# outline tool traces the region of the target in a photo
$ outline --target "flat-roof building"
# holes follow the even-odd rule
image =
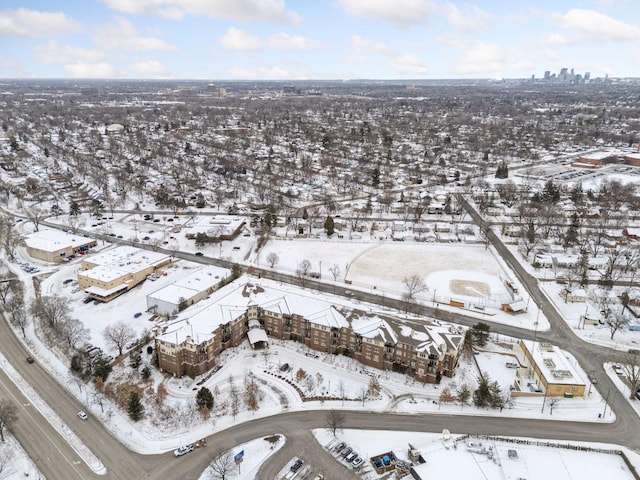
[[[201,300],[217,290],[220,285],[231,273],[229,269],[213,266],[206,266],[183,278],[152,293],[147,296],[147,306],[148,310],[160,315],[169,316],[177,314],[179,311]]]
[[[78,286],[93,298],[101,301],[107,302],[131,289],[147,278],[147,276],[163,266],[171,263],[171,256],[157,252],[152,252],[128,246],[121,246],[102,252],[82,260],[82,271],[78,273]]]
[[[45,261],[55,263],[59,263],[64,261],[70,257],[77,254],[83,255],[97,245],[97,240],[85,237],[79,234],[73,234],[53,229],[40,229],[40,230],[24,236],[27,251],[30,256]]]

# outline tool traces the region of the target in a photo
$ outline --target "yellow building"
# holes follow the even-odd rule
[[[526,362],[529,366],[532,380],[528,386],[531,392],[543,393],[547,396],[584,396],[586,383],[581,376],[559,348],[548,343],[520,340],[519,348]]]
[[[97,245],[97,240],[85,237],[79,234],[73,234],[57,230],[43,229],[24,236],[27,251],[30,256],[47,262],[56,263],[60,263],[65,261],[75,255],[83,255]]]
[[[82,270],[78,275],[78,284],[89,296],[100,301],[107,302],[133,288],[161,267],[171,262],[171,256],[161,253],[148,251],[126,246],[120,246],[83,259],[82,264]]]

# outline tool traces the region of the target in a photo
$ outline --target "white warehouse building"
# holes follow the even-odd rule
[[[230,276],[231,272],[229,269],[213,266],[206,266],[187,276],[148,295],[147,296],[147,311],[151,311],[160,315],[171,316],[177,314],[180,310],[180,305],[183,301],[185,306],[190,306],[206,297],[219,288],[221,282]]]

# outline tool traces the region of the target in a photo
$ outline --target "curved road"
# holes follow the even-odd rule
[[[3,397],[14,398],[19,407],[20,417],[13,430],[16,437],[46,477],[50,479],[98,478],[131,479],[157,478],[174,479],[196,479],[216,453],[230,449],[243,442],[277,433],[288,436],[287,444],[261,468],[260,478],[271,478],[292,456],[297,455],[328,472],[340,472],[336,478],[353,478],[350,472],[339,464],[312,439],[309,429],[326,427],[325,410],[285,413],[244,423],[211,436],[208,440],[209,446],[177,459],[170,453],[150,456],[137,454],[124,447],[94,418],[83,423],[75,414],[83,407],[37,364],[27,364],[24,360],[28,354],[5,321],[0,321],[0,342],[3,353],[25,379],[101,461],[107,469],[106,476],[92,473],[74,451],[41,414],[37,412],[4,374],[0,372],[0,391]],[[615,407],[617,419],[614,423],[565,422],[497,417],[456,415],[415,415],[345,412],[345,428],[437,432],[445,428],[457,433],[515,436],[621,444],[640,452],[640,438],[637,434],[639,423],[637,415],[603,371],[602,362],[623,360],[624,354],[609,348],[589,344],[577,338],[539,288],[537,280],[529,275],[490,229],[488,238],[517,275],[550,321],[552,327],[549,332],[536,332],[537,339],[554,343],[572,353],[585,371],[598,371],[598,387]],[[358,291],[356,296],[363,301],[404,309],[405,302]],[[486,321],[495,332],[530,339],[535,335],[530,331]],[[473,326],[479,319],[445,311],[438,311],[440,319]],[[298,282],[294,276],[268,272],[269,277],[290,283]],[[421,305],[411,305],[416,313],[433,316],[436,309]],[[214,259],[198,257],[191,254],[177,253],[178,256],[205,263],[219,263]],[[307,286],[332,293],[335,287],[310,280]],[[484,225],[475,210],[471,209],[475,222]]]

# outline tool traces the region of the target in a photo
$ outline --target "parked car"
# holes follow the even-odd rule
[[[297,459],[294,463],[290,468],[290,469],[292,472],[296,472],[300,469],[304,462],[300,459]]]
[[[193,446],[191,445],[184,445],[175,450],[174,449],[174,453],[175,457],[179,457],[184,455],[193,451]]]
[[[67,280],[66,278],[63,282],[63,284],[67,285],[68,284],[73,282],[73,279],[69,278]]]
[[[77,415],[81,420],[85,421],[89,418],[88,417],[87,413],[83,411],[79,411],[77,414]]]
[[[352,462],[353,467],[356,468],[360,467],[363,463],[364,461],[361,457],[357,456]]]
[[[343,458],[345,458],[349,455],[350,455],[353,450],[351,447],[346,447],[342,452],[341,454]]]
[[[359,457],[358,453],[356,451],[352,451],[350,454],[345,457],[346,462],[350,463],[354,460]]]
[[[137,312],[132,316],[135,318],[139,318],[142,314],[141,312]]]
[[[285,363],[280,366],[280,371],[285,372],[289,370],[289,364],[287,363]]]
[[[198,256],[203,256],[203,253],[201,252],[196,252],[195,255]]]
[[[27,363],[33,364],[36,361],[32,358],[34,357],[29,356],[27,357],[26,358]]]
[[[343,442],[341,442],[335,447],[335,451],[338,453],[340,453],[346,446],[347,445]]]

